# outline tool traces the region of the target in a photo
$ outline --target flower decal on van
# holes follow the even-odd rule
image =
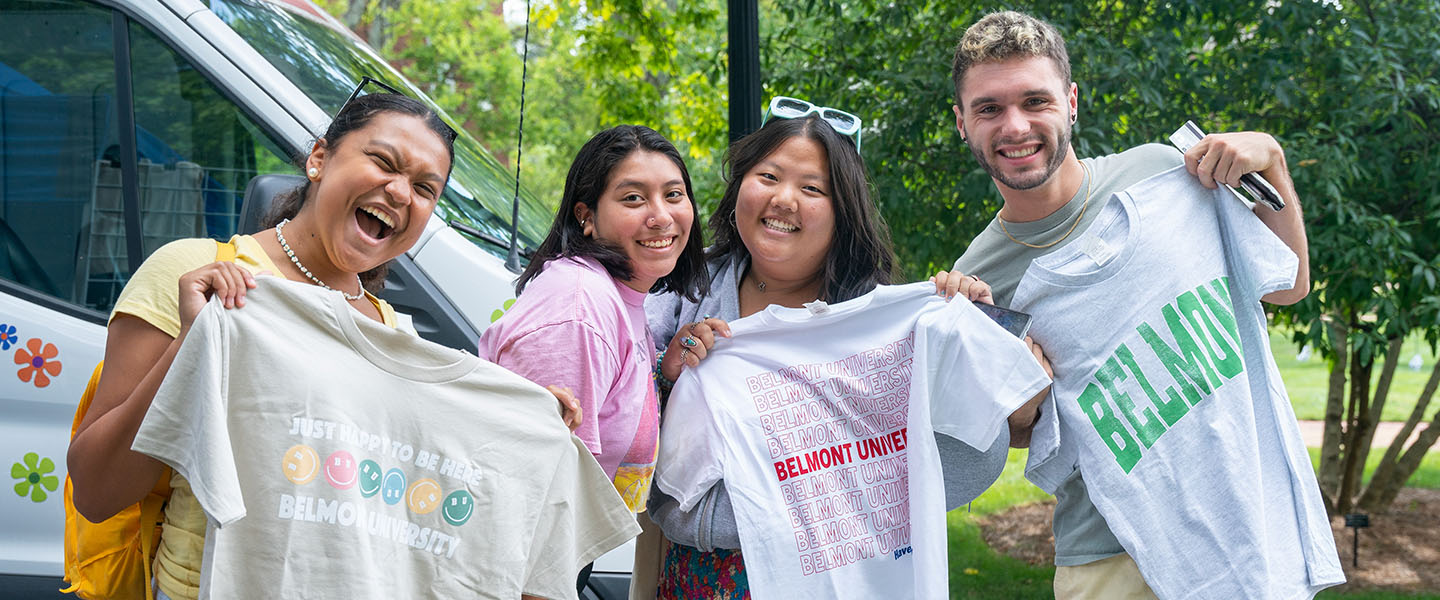
[[[16,340],[16,328],[12,325],[0,323],[0,350],[9,350]]]
[[[27,343],[26,348],[17,349],[14,358],[15,364],[24,366],[18,371],[17,375],[22,382],[33,382],[36,387],[42,388],[48,386],[52,378],[60,374],[62,366],[60,361],[54,360],[58,355],[58,350],[54,344],[44,342],[38,338],[31,338]]]
[[[51,474],[55,468],[54,462],[49,458],[41,458],[37,453],[31,452],[25,455],[23,464],[19,462],[12,464],[11,474],[14,479],[18,480],[14,487],[15,492],[22,498],[27,496],[35,503],[44,502],[48,497],[47,491],[54,492],[60,483],[57,476]]]

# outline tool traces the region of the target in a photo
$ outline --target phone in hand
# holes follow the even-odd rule
[[[991,304],[977,302],[973,305],[1002,327],[1019,338],[1024,339],[1030,326],[1032,318],[1029,314],[996,306]]]

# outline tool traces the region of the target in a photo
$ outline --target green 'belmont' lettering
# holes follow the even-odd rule
[[[1193,340],[1178,321],[1179,317],[1170,305],[1166,305],[1162,310],[1175,335],[1179,352],[1169,346],[1148,323],[1141,323],[1137,331],[1181,387],[1181,391],[1189,404],[1194,405],[1201,400],[1200,393],[1210,394],[1211,388],[1205,377],[1208,364]]]
[[[1188,406],[1175,391],[1173,387],[1166,390],[1170,397],[1168,401],[1164,399],[1157,393],[1144,374],[1139,368],[1131,351],[1122,343],[1116,350],[1115,355],[1135,379],[1151,402],[1156,408],[1167,426],[1172,426],[1188,412]]]
[[[1180,295],[1172,302],[1160,307],[1160,313],[1174,340],[1173,348],[1149,323],[1141,322],[1135,329],[1174,381],[1159,391],[1141,370],[1134,354],[1126,344],[1120,343],[1113,353],[1093,374],[1077,401],[1092,425],[1125,473],[1129,474],[1146,452],[1194,406],[1244,370],[1244,361],[1237,323],[1226,278],[1221,277]],[[1138,408],[1125,383],[1131,378],[1151,404]]]
[[[1225,331],[1230,335],[1230,339],[1235,341],[1237,352],[1243,358],[1244,353],[1243,344],[1239,335],[1237,323],[1227,285],[1223,278],[1218,278],[1210,283],[1210,287],[1214,290],[1213,294],[1203,286],[1196,289],[1201,299]]]
[[[1082,410],[1089,418],[1094,428],[1115,457],[1118,465],[1128,474],[1141,457],[1141,449],[1119,419],[1110,410],[1100,389],[1093,383],[1089,383],[1077,400]]]
[[[1243,370],[1243,360],[1221,333],[1215,322],[1204,310],[1195,292],[1187,292],[1177,298],[1176,305],[1205,347],[1210,358],[1219,374],[1228,380]],[[1203,294],[1206,289],[1202,286],[1196,289]],[[1208,338],[1202,331],[1202,324],[1208,334]],[[1219,386],[1220,382],[1215,382],[1215,387]]]
[[[1166,427],[1162,425],[1152,409],[1144,407],[1137,416],[1135,404],[1130,396],[1116,385],[1118,381],[1123,381],[1127,378],[1115,356],[1111,356],[1094,375],[1124,417],[1135,430],[1136,435],[1146,448],[1151,447],[1159,437],[1165,433]]]

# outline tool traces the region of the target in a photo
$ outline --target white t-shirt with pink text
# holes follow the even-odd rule
[[[731,323],[733,337],[720,339],[700,367],[683,371],[670,396],[663,425],[656,482],[688,511],[714,483],[723,479],[734,504],[748,581],[754,598],[805,598],[944,597],[948,595],[943,481],[932,431],[945,433],[977,448],[989,448],[1011,412],[1050,383],[1023,343],[962,299],[949,302],[935,295],[932,283],[899,286],[884,286],[848,302],[797,309],[775,306]]]

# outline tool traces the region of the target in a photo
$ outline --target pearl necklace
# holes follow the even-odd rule
[[[340,293],[346,300],[355,301],[364,297],[363,286],[361,286],[361,293],[352,295],[342,290],[330,287],[310,272],[300,261],[283,236],[283,228],[290,220],[284,219],[276,225],[275,229],[277,239],[283,250],[297,268],[315,284],[324,289]],[[357,274],[357,285],[361,282]]]

